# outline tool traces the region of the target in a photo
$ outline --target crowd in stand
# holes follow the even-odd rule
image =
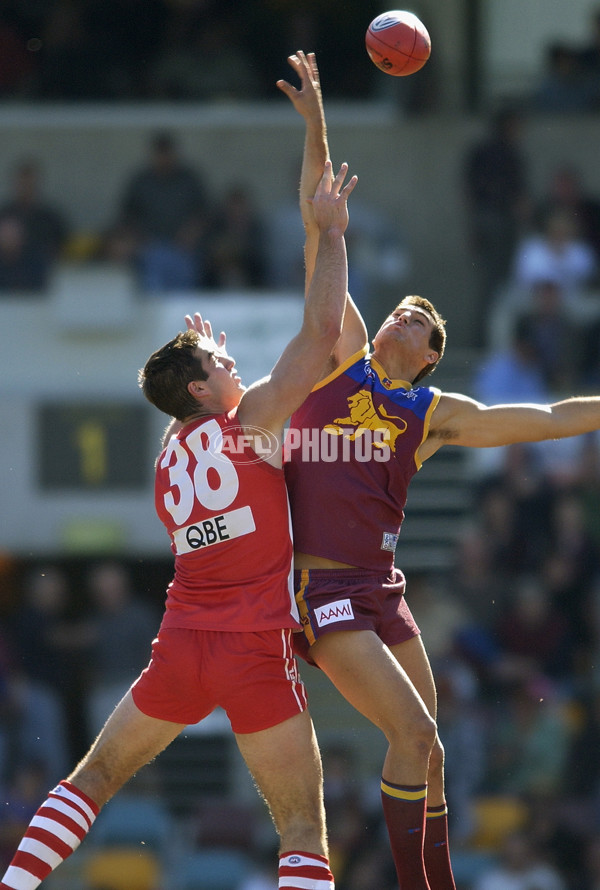
[[[5,0],[0,9],[0,97],[19,100],[100,101],[170,100],[177,101],[261,99],[272,95],[273,83],[285,72],[285,57],[301,46],[316,46],[318,40],[331,96],[368,96],[375,80],[375,70],[366,54],[348,64],[346,46],[363,42],[366,25],[380,10],[374,0],[345,0],[343,16],[334,0],[299,5],[289,0],[245,0],[242,15],[237,0],[102,0],[53,0],[24,4],[15,0]]]

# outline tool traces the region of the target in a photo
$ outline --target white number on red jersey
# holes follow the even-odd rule
[[[193,431],[185,440],[187,448],[174,436],[169,442],[160,465],[162,469],[168,469],[170,490],[165,493],[164,504],[178,526],[184,525],[190,517],[196,500],[209,511],[223,511],[234,501],[239,489],[239,479],[233,463],[222,450],[223,440],[221,426],[212,418]],[[191,472],[189,450],[196,460],[195,470]]]

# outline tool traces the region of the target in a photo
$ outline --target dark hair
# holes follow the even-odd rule
[[[429,346],[438,353],[438,357],[435,362],[429,363],[422,369],[412,382],[414,384],[433,372],[444,354],[446,339],[445,320],[438,312],[430,301],[418,295],[409,295],[402,299],[399,306],[414,306],[423,310],[432,318],[433,325],[429,342]]]
[[[178,420],[183,421],[198,408],[198,403],[189,392],[187,387],[190,382],[196,380],[206,380],[208,376],[203,367],[201,357],[197,350],[199,341],[199,334],[193,330],[185,330],[151,355],[143,368],[138,373],[138,383],[145,396],[155,407]]]

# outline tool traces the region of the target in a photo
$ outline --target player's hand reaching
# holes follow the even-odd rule
[[[196,312],[193,316],[189,315],[184,316],[187,328],[191,330],[195,330],[200,336],[199,347],[217,355],[223,356],[227,356],[226,343],[226,335],[224,331],[220,332],[218,342],[214,338],[211,324],[208,319],[203,319],[200,313]]]
[[[323,117],[323,108],[319,74],[314,52],[306,54],[300,50],[296,53],[288,57],[288,62],[300,78],[300,89],[296,88],[282,78],[276,82],[276,86],[288,97],[298,112],[306,119]]]
[[[336,177],[333,178],[331,161],[327,160],[324,170],[314,196],[311,200],[315,221],[321,232],[337,230],[340,234],[344,233],[348,225],[349,217],[347,201],[359,178],[355,174],[344,187],[344,183],[348,170],[348,165],[343,162]]]

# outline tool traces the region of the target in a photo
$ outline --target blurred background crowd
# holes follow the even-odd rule
[[[397,562],[408,575],[408,598],[430,653],[439,691],[439,726],[447,757],[447,789],[453,857],[459,890],[600,890],[600,435],[461,456],[459,467],[463,505],[450,554],[439,566],[413,559],[407,569],[401,538]],[[547,46],[538,83],[524,95],[475,109],[481,132],[460,154],[458,187],[474,287],[471,333],[459,381],[461,390],[485,402],[547,402],[574,393],[600,391],[600,192],[589,185],[596,171],[565,155],[542,184],[522,136],[537,114],[593,120],[600,110],[600,12],[590,9],[590,33],[579,45],[554,41]],[[347,46],[362,45],[365,23],[382,9],[365,2],[248,2],[197,0],[5,0],[0,7],[0,109],[65,102],[81,108],[100,103],[258,103],[270,100],[285,56],[298,47],[317,48],[327,100],[378,101],[382,76],[361,52],[347,65]],[[250,313],[256,293],[302,290],[302,230],[296,200],[297,163],[290,173],[289,200],[263,209],[242,169],[226,190],[214,189],[207,158],[189,157],[175,128],[165,126],[149,132],[145,152],[124,182],[106,226],[83,233],[74,221],[70,198],[47,194],[44,144],[13,158],[10,174],[0,186],[0,301],[45,301],[56,270],[70,264],[105,264],[127,270],[142,301],[175,292],[202,300],[202,293],[246,293]],[[147,662],[172,567],[165,544],[165,559],[135,555],[1,554],[0,571],[0,858],[5,864],[44,794],[86,749],[112,706]],[[106,808],[84,849],[48,883],[108,890],[275,890],[273,833],[218,716],[205,731],[191,731]],[[379,812],[378,775],[365,768],[359,730],[347,723],[322,735],[327,810],[337,890],[393,890],[395,878]],[[389,215],[357,191],[348,232],[351,292],[369,319],[382,315],[381,293],[402,295],[417,272],[405,215]],[[396,97],[403,115],[434,115],[441,111],[435,60]],[[316,724],[325,709],[334,725],[338,699],[316,685]],[[445,387],[443,364],[432,383]],[[409,496],[406,530],[409,534],[413,503]],[[316,683],[312,669],[304,667],[307,684]]]

